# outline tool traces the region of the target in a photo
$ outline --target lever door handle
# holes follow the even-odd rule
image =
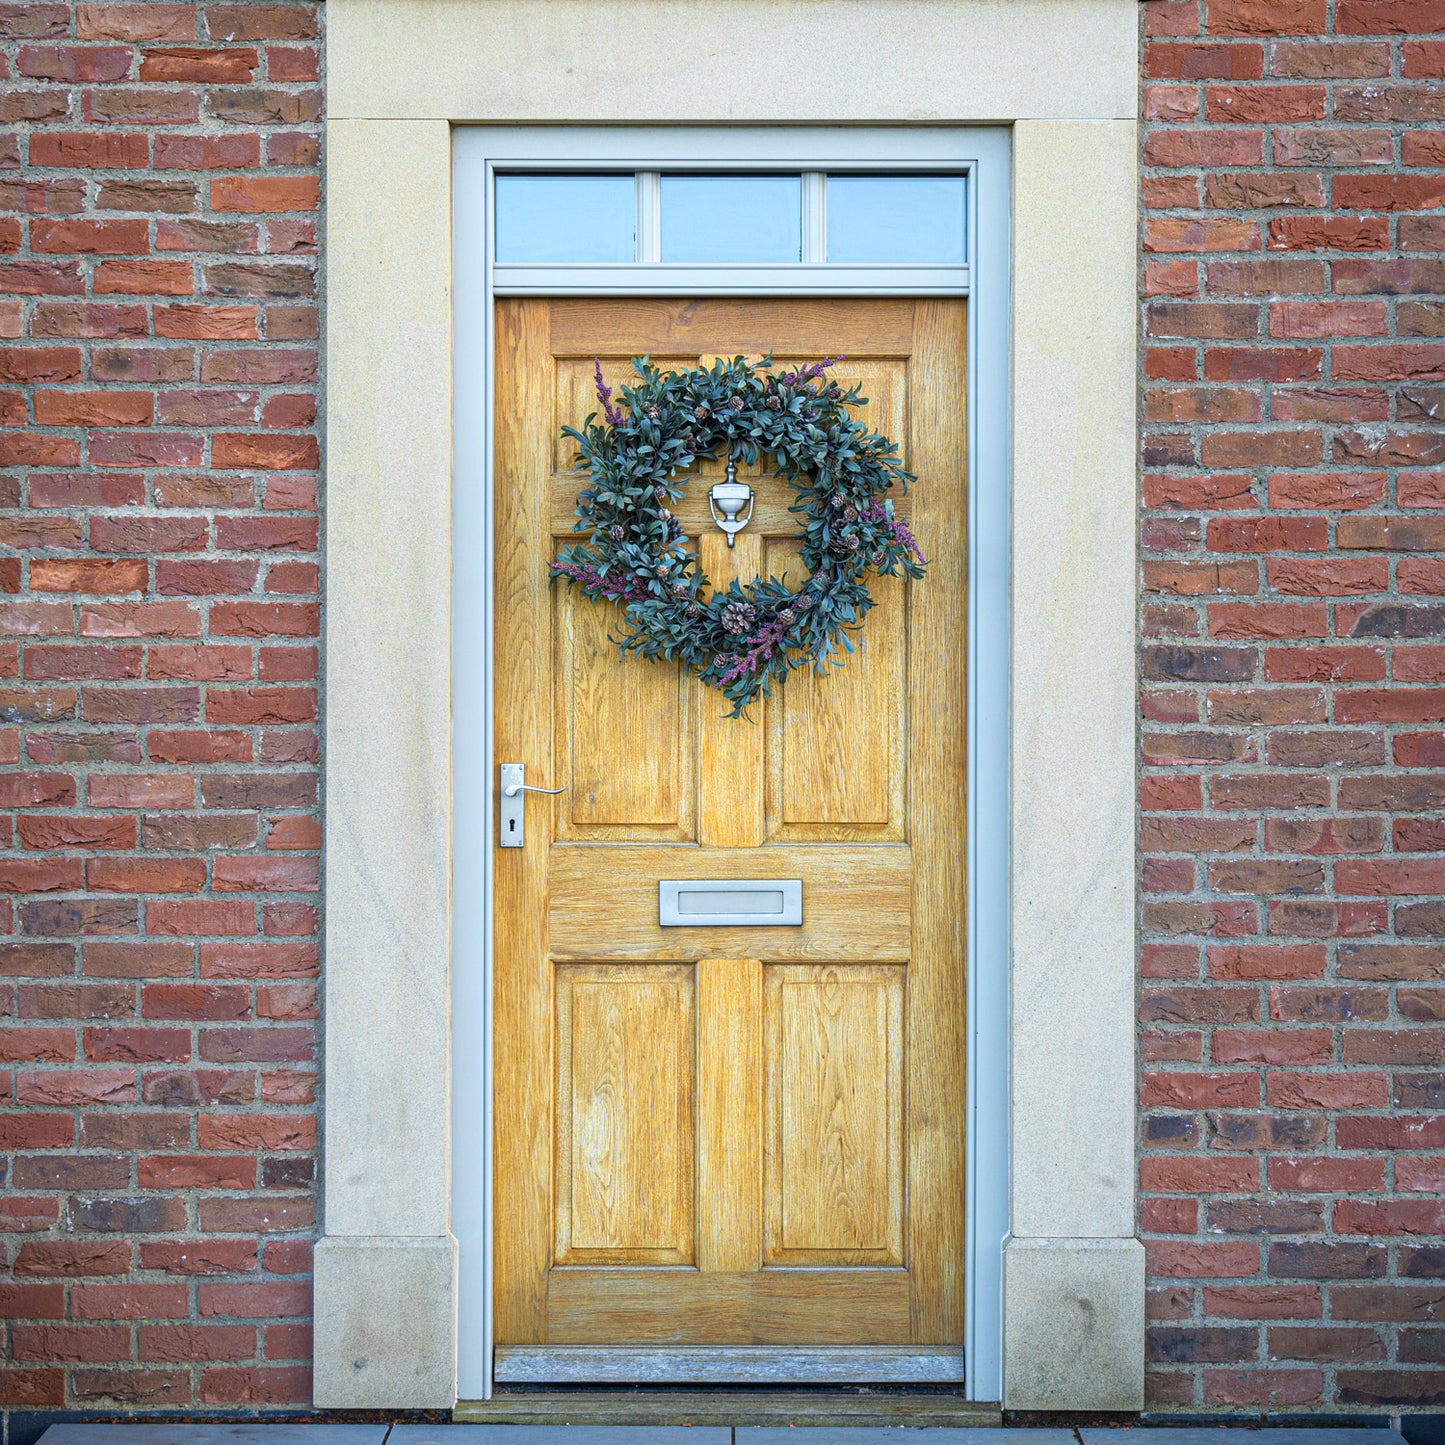
[[[525,840],[525,793],[530,792],[552,796],[568,791],[566,787],[551,789],[532,786],[525,783],[525,765],[520,763],[502,763],[500,767],[500,784],[498,846],[504,848],[523,848]]]

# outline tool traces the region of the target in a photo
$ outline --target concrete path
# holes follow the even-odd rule
[[[1302,1427],[1298,1428],[1142,1427],[1099,1429],[874,1428],[870,1427],[651,1427],[617,1426],[238,1424],[65,1424],[53,1425],[42,1435],[40,1445],[1405,1445],[1399,1433],[1385,1429]]]

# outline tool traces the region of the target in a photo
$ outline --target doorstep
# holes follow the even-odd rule
[[[999,1406],[975,1404],[951,1393],[914,1392],[880,1389],[845,1391],[840,1390],[698,1389],[685,1390],[616,1388],[609,1390],[572,1389],[556,1391],[499,1390],[488,1402],[460,1402],[453,1411],[453,1424],[588,1426],[652,1426],[785,1427],[830,1426],[996,1428],[1003,1424]],[[1040,1437],[1035,1445],[1053,1445]],[[1069,1431],[1069,1445],[1077,1445]]]
[[[757,1427],[724,1425],[673,1426],[593,1425],[489,1425],[199,1424],[132,1423],[128,1424],[56,1424],[44,1432],[39,1445],[1405,1445],[1398,1432],[1381,1428],[1277,1427],[1138,1427],[1068,1429],[1050,1428],[814,1426]]]

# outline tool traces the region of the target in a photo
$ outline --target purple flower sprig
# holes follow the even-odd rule
[[[845,353],[834,357],[826,357],[816,362],[806,364],[794,372],[785,372],[777,375],[776,381],[779,386],[795,386],[814,379],[821,379],[826,370],[836,364],[847,359]]]
[[[783,642],[790,625],[778,618],[758,630],[748,648],[722,677],[721,686],[725,687],[745,675],[756,675],[759,668],[769,662]]]
[[[604,578],[592,564],[584,564],[559,560],[552,563],[551,570],[553,576],[565,576],[582,586],[585,591],[598,594],[612,601],[623,602],[641,601],[651,595],[646,585],[634,577],[613,575]]]
[[[884,523],[888,528],[891,540],[905,550],[921,565],[925,564],[925,559],[911,529],[903,520],[889,515],[885,506],[874,500],[862,514],[862,519],[872,523]]]
[[[594,358],[594,370],[596,394],[603,408],[607,423],[614,428],[622,425],[625,419],[625,414],[610,403],[614,389],[604,383],[600,358]]]

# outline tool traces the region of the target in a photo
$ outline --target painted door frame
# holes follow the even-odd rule
[[[315,1257],[315,1402],[320,1408],[447,1409],[457,1400],[458,1251],[453,1228],[452,903],[454,893],[453,572],[476,561],[453,550],[453,130],[455,126],[1010,126],[1012,253],[1007,419],[1013,523],[1007,546],[1009,599],[1008,1058],[1008,1162],[1008,1235],[1003,1249],[1002,1402],[1007,1410],[1138,1410],[1143,1402],[1144,1256],[1136,1235],[1135,913],[1138,79],[1137,0],[700,0],[641,6],[617,0],[331,0],[326,15],[325,457],[323,1226]]]
[[[968,865],[965,1387],[970,1400],[998,1400],[1001,1387],[1001,1270],[1007,1219],[1008,730],[1008,539],[1009,132],[1003,127],[913,129],[723,128],[466,128],[453,131],[454,435],[453,710],[454,723],[453,1064],[453,1139],[474,1138],[482,1120],[481,1148],[453,1148],[452,1231],[458,1243],[458,1391],[462,1398],[487,1398],[491,1393],[493,1232],[507,1227],[492,1218],[492,783],[492,581],[493,299],[499,295],[814,295],[963,294],[968,296]],[[495,174],[504,170],[639,171],[679,170],[949,172],[968,176],[964,267],[693,266],[503,267],[495,262],[492,206]]]

